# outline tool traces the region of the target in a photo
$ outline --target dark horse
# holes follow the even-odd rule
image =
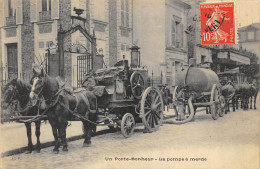
[[[233,112],[234,112],[236,108],[235,107],[235,93],[236,91],[233,83],[231,82],[229,82],[223,86],[222,86],[221,90],[222,88],[222,94],[225,99],[226,104],[225,105],[225,113],[230,112],[229,107],[229,102],[232,101]]]
[[[80,119],[83,123],[85,139],[83,145],[84,146],[89,146],[91,143],[91,131],[95,126],[94,122],[96,121],[97,113],[97,101],[95,95],[91,92],[84,89],[78,92],[73,92],[69,91],[66,87],[62,86],[58,83],[57,78],[49,77],[43,70],[39,73],[35,73],[35,77],[32,81],[33,83],[31,91],[30,96],[33,100],[35,93],[43,97],[46,103],[48,109],[46,112],[49,122],[51,125],[53,134],[55,141],[55,146],[53,150],[57,154],[59,151],[60,141],[63,147],[62,151],[68,151],[68,147],[66,139],[66,130],[69,120],[75,120],[75,115],[77,118],[84,117],[84,121],[82,118]]]
[[[38,112],[40,110],[37,105],[31,106],[29,106],[29,102],[30,100],[29,95],[31,90],[31,86],[30,84],[17,79],[13,79],[6,85],[4,89],[2,105],[3,109],[6,109],[14,100],[18,101],[22,111],[19,111],[19,114],[23,116],[36,116]],[[35,134],[37,138],[37,143],[34,148],[32,142],[31,123],[24,123],[26,127],[28,140],[28,148],[27,153],[31,153],[34,149],[35,147],[36,152],[40,152],[41,148],[40,143],[40,128],[41,122],[42,121],[39,120],[35,121],[36,131],[35,129]]]

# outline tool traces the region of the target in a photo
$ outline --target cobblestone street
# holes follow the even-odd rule
[[[93,137],[91,147],[82,147],[83,139],[67,143],[69,146],[69,152],[61,152],[58,154],[52,154],[53,147],[42,149],[41,153],[21,154],[3,158],[3,169],[22,168],[32,169],[39,168],[119,168],[158,168],[159,165],[162,168],[217,168],[221,169],[228,168],[244,168],[259,169],[259,159],[257,159],[259,152],[259,111],[255,110],[244,111],[240,110],[232,112],[217,120],[213,120],[210,115],[206,115],[205,111],[197,113],[195,121],[182,125],[175,125],[165,124],[156,132],[144,134],[143,127],[138,127],[131,138],[125,139],[120,132],[110,133]]]

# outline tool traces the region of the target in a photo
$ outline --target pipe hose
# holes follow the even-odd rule
[[[164,120],[163,123],[166,124],[182,124],[192,121],[195,116],[195,113],[194,108],[192,102],[193,97],[191,96],[188,100],[188,104],[190,111],[190,116],[186,119],[182,121],[170,120]]]

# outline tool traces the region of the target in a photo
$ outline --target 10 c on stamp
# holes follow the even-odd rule
[[[235,28],[234,7],[234,2],[227,2],[225,3],[208,3],[200,4],[200,8],[201,28],[201,44],[204,45],[210,45],[229,44],[234,44],[236,43],[235,32]]]

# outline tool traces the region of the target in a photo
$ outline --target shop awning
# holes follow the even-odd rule
[[[240,73],[239,72],[239,67],[232,69],[222,72],[218,73],[218,75],[232,74]]]

